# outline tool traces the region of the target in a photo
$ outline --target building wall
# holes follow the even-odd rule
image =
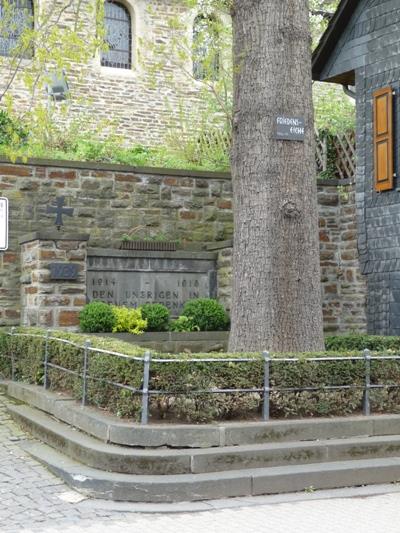
[[[321,79],[329,79],[339,74],[346,73],[364,66],[366,55],[370,55],[370,61],[379,61],[383,58],[389,59],[391,55],[396,53],[395,48],[391,46],[394,42],[400,20],[400,12],[398,0],[362,0],[355,10],[353,15],[325,66],[321,75]]]
[[[124,234],[131,232],[141,237],[163,235],[172,239],[180,239],[181,245],[191,249],[205,249],[211,242],[214,249],[219,248],[219,298],[229,308],[231,276],[231,245],[223,242],[232,239],[233,229],[232,196],[232,183],[228,174],[142,169],[107,165],[73,164],[37,161],[24,165],[0,163],[0,195],[8,197],[10,202],[10,246],[8,251],[0,254],[0,324],[14,324],[19,322],[21,276],[19,239],[28,232],[54,228],[54,215],[47,214],[47,205],[54,205],[56,196],[66,196],[65,204],[75,209],[73,218],[65,217],[65,231],[90,233],[89,247],[118,247]],[[318,186],[322,282],[322,293],[324,305],[325,328],[327,332],[337,332],[352,329],[360,331],[365,330],[365,284],[358,267],[354,197],[352,186],[339,188],[330,184]]]
[[[356,74],[357,110],[357,158],[356,199],[358,226],[358,245],[361,269],[367,280],[368,292],[367,310],[368,332],[376,334],[400,334],[400,197],[399,193],[400,113],[399,101],[400,91],[400,62],[399,39],[400,7],[398,0],[363,0],[358,7],[324,71],[324,77],[354,69]],[[374,188],[373,119],[373,91],[391,85],[395,92],[394,101],[395,143],[394,150],[396,176],[393,190],[377,193]]]
[[[201,105],[199,93],[203,85],[186,74],[185,70],[190,73],[192,67],[189,62],[183,69],[176,56],[169,51],[174,49],[172,42],[177,36],[170,29],[169,23],[177,17],[187,24],[187,35],[190,39],[195,12],[184,6],[185,2],[178,0],[120,0],[128,7],[132,17],[133,35],[133,66],[131,70],[100,66],[100,53],[86,64],[72,64],[68,77],[71,96],[66,115],[56,113],[61,104],[52,104],[58,122],[69,122],[74,119],[81,119],[84,126],[88,122],[87,117],[92,117],[93,121],[101,125],[101,130],[106,133],[112,130],[124,138],[126,144],[159,145],[163,143],[166,135],[172,131],[180,131],[187,126],[192,112],[197,111]],[[25,88],[22,77],[23,68],[13,84],[9,94],[14,96],[18,113],[28,109],[32,101],[32,96]],[[90,38],[95,30],[94,15],[89,13],[82,31]],[[76,22],[70,8],[61,13],[60,25],[70,25]],[[35,95],[35,101],[46,104],[47,98],[44,90],[39,90]],[[0,78],[0,91],[4,88],[8,78],[4,69]],[[167,54],[161,55],[154,52],[154,47],[165,46]],[[65,0],[55,0],[56,5],[65,6]],[[92,0],[83,0],[83,6],[88,5]],[[40,0],[39,5],[44,3],[48,0]]]

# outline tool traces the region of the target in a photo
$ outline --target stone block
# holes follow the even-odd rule
[[[236,446],[248,443],[255,444],[294,441],[303,441],[323,439],[340,439],[346,437],[361,435],[373,435],[373,425],[372,418],[352,417],[335,420],[311,420],[303,421],[299,420],[291,421],[273,421],[266,423],[261,422],[243,425],[229,424],[225,425],[225,446]]]
[[[173,477],[165,476],[155,484],[151,482],[146,482],[139,487],[133,485],[121,483],[120,485],[115,484],[111,493],[111,498],[120,501],[163,502],[192,501],[208,499],[216,499],[221,498],[221,494],[225,497],[231,497],[251,495],[252,489],[252,484],[251,477],[246,473],[239,472],[232,476],[232,473],[217,474],[210,474],[205,478],[196,479],[189,483],[182,479],[181,482]],[[101,494],[106,494],[111,488],[107,487]]]
[[[38,313],[38,322],[36,325],[40,327],[44,327],[46,328],[53,327],[55,326],[54,319],[54,313],[53,309],[45,310],[39,308]]]
[[[77,170],[63,169],[54,170],[48,169],[48,178],[52,180],[52,179],[63,180],[75,180],[77,177]]]
[[[39,387],[35,385],[31,385],[23,383],[15,383],[11,382],[8,384],[7,391],[8,395],[29,405],[50,414],[54,414],[56,403],[61,402],[61,403],[65,402],[70,405],[74,401],[72,397],[67,395],[62,395],[50,391],[46,391],[43,387]]]
[[[58,315],[58,325],[61,327],[77,327],[79,324],[79,311],[63,310],[61,310]]]
[[[184,220],[194,220],[198,217],[197,216],[196,212],[192,211],[185,210],[181,210],[179,214],[180,218]]]
[[[17,176],[19,177],[32,176],[33,172],[33,167],[21,165],[8,165],[0,164],[0,175],[3,176]]]

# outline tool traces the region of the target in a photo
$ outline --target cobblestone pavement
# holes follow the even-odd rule
[[[312,532],[331,533],[400,533],[400,492],[378,496],[318,500],[314,499],[280,503],[272,503],[250,506],[243,499],[243,507],[231,509],[213,510],[197,513],[159,514],[144,514],[128,512],[129,504],[120,504],[120,510],[113,509],[113,504],[87,500],[69,488],[21,450],[18,443],[27,437],[8,417],[5,406],[6,398],[0,393],[0,532],[87,533],[249,533],[273,532],[278,533],[308,533]]]

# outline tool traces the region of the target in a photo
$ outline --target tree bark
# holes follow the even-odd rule
[[[308,0],[233,0],[234,60],[234,99],[232,169],[235,225],[234,232],[232,322],[229,346],[230,351],[309,351],[320,350],[324,348],[320,280],[317,195],[315,173],[311,62],[311,47]],[[306,129],[304,142],[276,140],[276,119],[278,115],[304,117]]]

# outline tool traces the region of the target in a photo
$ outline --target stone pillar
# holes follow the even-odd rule
[[[76,329],[79,323],[78,317],[81,309],[86,303],[86,282],[87,242],[90,236],[83,234],[65,234],[55,231],[38,231],[20,238],[22,269],[21,284],[21,325],[54,328]]]

